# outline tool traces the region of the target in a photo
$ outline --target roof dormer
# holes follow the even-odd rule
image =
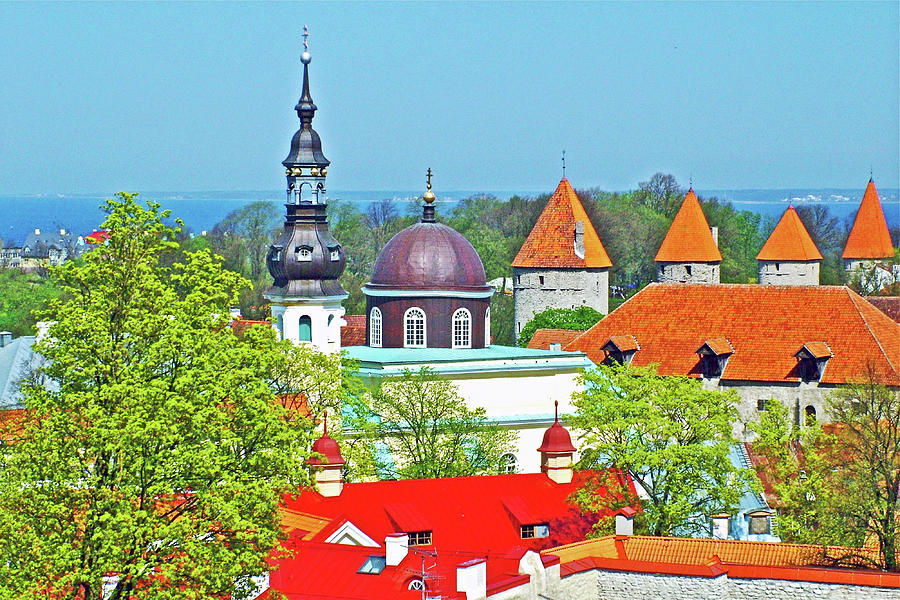
[[[606,364],[613,362],[620,364],[630,364],[636,352],[641,349],[635,337],[631,335],[619,335],[610,337],[601,349],[607,353]]]
[[[725,338],[713,338],[705,341],[696,352],[700,357],[700,365],[703,378],[720,378],[723,373],[729,357],[734,353],[734,349],[730,342]]]
[[[825,342],[821,341],[815,342],[806,342],[795,355],[798,361],[798,368],[801,381],[806,382],[816,382],[820,381],[825,369],[828,360],[834,356],[833,352]]]

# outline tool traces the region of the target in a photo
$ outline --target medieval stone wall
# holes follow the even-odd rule
[[[758,261],[758,280],[760,284],[771,285],[790,285],[794,286],[811,285],[819,285],[820,271],[820,261]]]
[[[607,268],[597,269],[554,269],[514,268],[514,320],[516,338],[524,326],[537,314],[549,308],[577,308],[581,306],[590,306],[604,315],[608,313],[609,273]]]
[[[705,262],[683,263],[657,262],[657,281],[661,283],[671,283],[716,284],[720,283],[720,267],[719,263],[703,263]]]

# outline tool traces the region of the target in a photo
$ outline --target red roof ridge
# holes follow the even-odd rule
[[[856,298],[860,299],[886,318],[892,323],[894,323],[892,319],[867,302],[863,297],[855,293],[848,287],[846,290],[853,304],[856,308],[869,334],[874,340],[877,346],[882,353],[888,363],[897,374],[900,375],[900,370],[885,350],[878,336],[872,330],[862,308],[857,301]]]
[[[687,193],[678,212],[674,218],[655,257],[655,262],[720,262],[722,257],[696,195],[692,189]]]
[[[567,179],[563,178],[554,191],[513,261],[512,267],[577,268],[607,268],[612,266],[610,259],[578,196]],[[580,257],[575,253],[574,240],[575,224],[580,221],[584,223],[584,256]]]
[[[769,260],[804,261],[820,260],[824,259],[792,205],[785,211],[757,256],[757,260]]]
[[[871,178],[868,183],[842,254],[843,259],[858,259],[886,258],[894,256],[894,248],[874,182]]]

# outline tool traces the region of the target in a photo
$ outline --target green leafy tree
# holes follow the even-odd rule
[[[431,369],[424,367],[417,372],[405,371],[401,377],[384,381],[371,395],[371,410],[375,419],[359,426],[361,430],[367,430],[370,442],[382,441],[387,444],[393,460],[381,460],[378,470],[389,478],[435,478],[497,473],[500,456],[515,449],[517,433],[494,424],[487,418],[484,408],[469,408],[453,383],[440,377]]]
[[[866,382],[850,384],[832,393],[828,400],[828,408],[833,425],[808,427],[798,431],[787,408],[775,401],[767,402],[767,411],[758,423],[747,426],[758,435],[753,448],[764,457],[766,476],[770,478],[779,501],[778,533],[786,541],[813,544],[847,546],[857,549],[825,557],[836,564],[857,564],[861,561],[884,569],[897,570],[898,519],[900,515],[900,393],[876,382],[877,378],[871,375]]]
[[[26,412],[2,438],[15,440],[0,453],[0,598],[42,597],[87,600],[112,599],[246,597],[251,576],[267,571],[266,557],[277,548],[281,534],[277,506],[284,493],[308,482],[304,461],[311,441],[309,420],[277,403],[273,388],[285,348],[270,328],[254,327],[239,337],[227,326],[229,306],[247,281],[226,269],[206,251],[184,254],[183,259],[167,267],[162,258],[177,247],[175,232],[161,221],[169,215],[152,202],[146,209],[128,193],[106,203],[109,243],[53,270],[53,278],[67,296],[52,303],[44,318],[54,321],[48,336],[35,347],[48,361],[22,389]]]
[[[35,273],[24,273],[15,269],[0,269],[0,331],[11,331],[15,337],[34,334],[36,320],[33,313],[46,309],[51,301],[60,297],[61,293],[58,287],[50,280]]]
[[[493,344],[511,346],[515,345],[514,324],[514,298],[512,294],[499,293],[495,292],[490,301],[491,319],[491,335]]]
[[[582,306],[576,309],[547,309],[538,314],[521,329],[518,342],[519,346],[526,347],[537,329],[552,329],[585,330],[591,327],[603,318],[603,314],[589,306]]]
[[[700,381],[684,377],[658,375],[653,367],[640,368],[621,365],[602,366],[583,374],[584,391],[572,396],[576,411],[571,421],[573,428],[583,431],[581,467],[599,470],[611,469],[628,475],[647,494],[641,501],[648,534],[660,536],[709,533],[709,514],[734,509],[746,488],[755,489],[758,484],[753,472],[733,467],[728,455],[732,443],[732,422],[737,418],[736,393],[703,390]],[[634,500],[621,478],[603,482],[612,493],[585,507],[594,510],[608,508],[597,504],[605,498],[626,498],[630,503]]]

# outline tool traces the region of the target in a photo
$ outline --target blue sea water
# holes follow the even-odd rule
[[[99,227],[105,217],[100,207],[105,199],[114,194],[0,195],[0,238],[6,246],[20,245],[33,229],[48,231],[62,228],[80,235],[88,234]],[[706,197],[714,196],[732,203],[736,209],[752,211],[765,216],[779,216],[790,202],[798,206],[804,204],[823,204],[830,207],[832,214],[841,219],[855,215],[864,189],[729,190],[697,190],[700,195]],[[284,201],[284,192],[274,191],[219,192],[202,191],[198,192],[143,192],[139,198],[161,203],[164,208],[171,209],[174,217],[181,218],[190,230],[197,233],[210,229],[230,212],[252,202],[268,201],[280,206]],[[329,202],[336,200],[350,203],[362,210],[372,203],[388,198],[397,203],[399,213],[403,214],[413,210],[420,191],[329,191]],[[542,192],[452,191],[438,194],[438,209],[449,210],[461,200],[477,193],[488,193],[505,200],[514,195],[533,196]],[[900,226],[900,189],[882,189],[879,194],[889,226]]]

